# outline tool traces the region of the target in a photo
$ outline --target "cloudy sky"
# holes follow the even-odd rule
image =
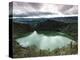
[[[33,3],[19,2],[13,2],[13,15],[16,16],[24,16],[28,17],[33,16],[44,16],[57,15],[77,15],[78,13],[78,6],[76,5],[67,5],[59,4],[45,3]],[[10,10],[10,15],[11,13],[11,8]]]

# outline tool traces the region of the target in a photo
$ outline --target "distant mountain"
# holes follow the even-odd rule
[[[54,31],[54,32],[64,32],[64,33],[71,33],[70,36],[74,37],[74,40],[77,40],[77,36],[79,35],[77,34],[78,33],[78,24],[77,23],[64,23],[64,22],[55,21],[55,20],[49,20],[50,19],[46,20],[47,21],[41,22],[36,24],[35,22],[34,24],[33,23],[32,24],[13,23],[13,31],[14,31],[14,33],[26,33],[26,32],[31,32],[36,30],[36,31]],[[32,24],[33,24],[33,25]]]
[[[15,18],[15,19],[13,19],[13,23],[19,24],[18,25],[20,24],[24,26],[26,26],[27,25],[28,26],[29,25],[31,28],[33,28],[33,30],[38,29],[38,30],[54,30],[55,29],[55,30],[58,29],[58,30],[63,29],[63,26],[65,28],[68,25],[70,24],[73,25],[73,23],[76,24],[78,23],[78,17],[76,16],[75,17],[57,17],[57,18]],[[61,28],[59,29],[59,28]],[[72,27],[73,27],[73,26]]]
[[[48,20],[42,23],[40,23],[36,26],[36,30],[51,30],[49,31],[53,30],[51,31],[56,31],[69,32],[77,32],[77,27],[78,29],[77,24],[78,23],[74,23],[70,22],[72,23],[67,23],[54,20],[49,20],[48,18]]]
[[[47,23],[44,21],[51,21],[56,22],[54,21],[61,23],[59,22],[68,23],[77,23],[78,21],[78,17],[76,16],[72,17],[60,17],[48,18],[13,18],[13,22],[18,23],[24,24],[28,24],[32,26],[36,26],[40,23]]]
[[[35,19],[31,18],[17,18],[13,19],[13,28],[15,33],[20,32],[25,32],[23,33],[27,32],[30,32],[35,30],[38,31],[56,31],[61,32],[72,33],[71,37],[72,35],[76,41],[77,40],[77,36],[78,34],[77,35],[78,31],[78,17],[76,16],[74,17],[65,17],[51,18],[33,18]],[[10,18],[10,20],[11,20],[11,19]]]
[[[41,18],[37,19],[29,18],[16,18],[12,20],[14,21],[12,22],[23,24],[27,24],[33,27],[34,27],[38,24],[46,21],[48,19]]]
[[[78,21],[78,16],[71,16],[69,17],[60,17],[52,18],[49,20],[53,20],[66,23],[77,23]]]

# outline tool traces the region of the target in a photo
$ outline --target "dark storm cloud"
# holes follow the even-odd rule
[[[65,5],[62,7],[63,8],[59,10],[62,12],[63,12],[75,6],[71,5]]]
[[[42,5],[41,3],[27,3],[36,9],[40,9]]]
[[[74,6],[73,6],[70,8],[63,11],[64,14],[78,14],[78,6],[76,5]]]
[[[78,6],[77,5],[48,4],[48,3],[26,3],[26,2],[13,2],[13,14],[14,16],[17,16],[17,15],[23,15],[24,16],[25,15],[25,16],[33,16],[33,15],[35,16],[36,14],[38,17],[39,15],[46,15],[46,13],[49,13],[49,15],[51,14],[51,15],[53,14],[53,15],[74,15],[74,14],[78,14]],[[10,11],[9,10],[10,14],[12,14],[11,12],[12,9],[11,8],[11,6],[10,6],[10,9],[9,9]],[[45,13],[45,14],[44,14]]]

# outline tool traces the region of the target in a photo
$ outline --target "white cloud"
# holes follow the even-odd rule
[[[48,12],[54,15],[67,15],[65,14],[70,15],[78,14],[78,6],[76,5],[69,5],[55,4],[41,3],[33,3],[19,2],[13,2],[13,15],[21,15],[19,14],[23,15],[27,15],[26,16],[31,13],[34,14],[33,12],[37,13],[36,14],[40,12]],[[42,14],[45,15],[47,14]]]

